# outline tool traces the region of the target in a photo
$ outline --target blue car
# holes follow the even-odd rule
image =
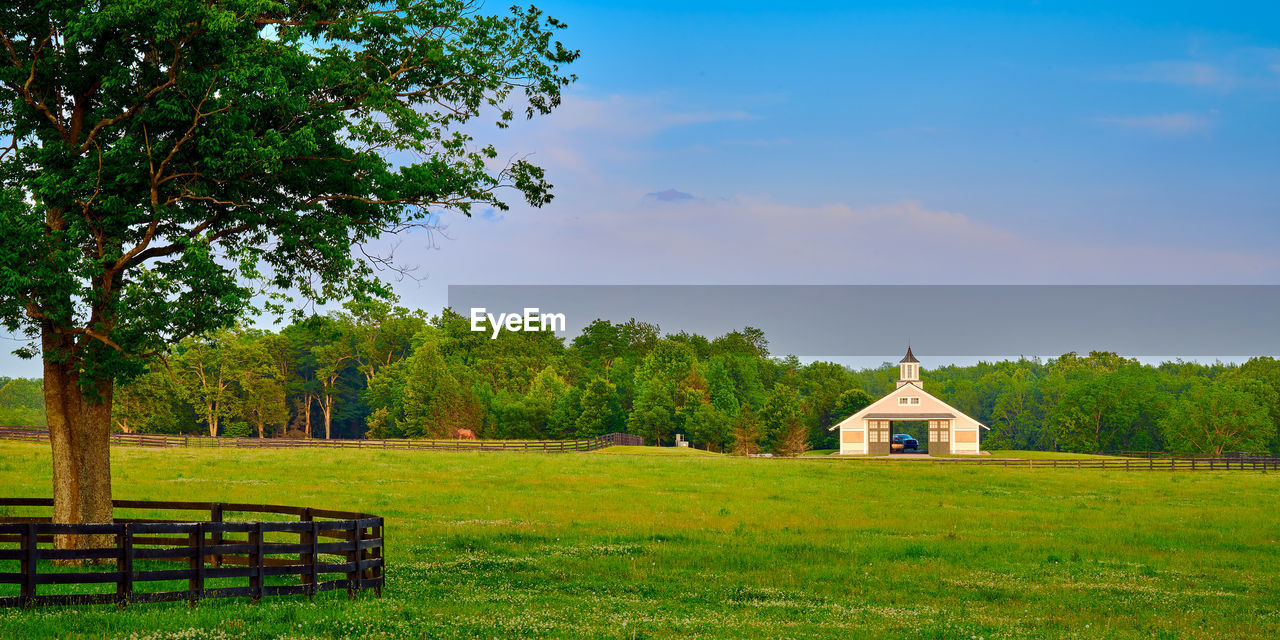
[[[909,434],[894,434],[892,437],[892,445],[901,445],[901,449],[904,450],[909,449],[914,451],[918,451],[918,441]],[[900,447],[894,446],[893,449],[897,449]]]

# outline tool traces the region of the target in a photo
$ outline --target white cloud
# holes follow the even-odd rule
[[[1134,65],[1129,67],[1119,75],[1122,79],[1138,82],[1161,83],[1203,88],[1210,88],[1228,91],[1236,83],[1233,75],[1218,65],[1205,62],[1176,60],[1167,60]]]
[[[1275,76],[1280,72],[1280,48],[1250,47],[1234,50],[1211,56],[1200,55],[1196,60],[1165,60],[1129,65],[1112,74],[1113,79],[1130,82],[1165,84],[1221,93],[1229,93],[1243,91],[1259,91],[1270,92],[1280,88]]]
[[[593,172],[598,161],[630,161],[646,157],[650,152],[644,142],[665,131],[728,122],[744,122],[756,119],[751,113],[740,109],[689,109],[676,104],[674,100],[655,95],[648,96],[613,94],[603,97],[594,97],[580,93],[571,93],[564,96],[562,104],[551,114],[518,124],[496,135],[486,130],[485,137],[498,141],[499,147],[532,151],[540,164],[557,165],[568,170]]]

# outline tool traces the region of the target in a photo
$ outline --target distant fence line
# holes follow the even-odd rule
[[[1119,469],[1137,471],[1255,471],[1280,470],[1280,457],[1222,458],[1179,456],[1175,457],[1118,458],[1030,459],[985,459],[965,460],[947,459],[930,461],[935,464],[956,465],[999,466],[1009,468]]]
[[[0,584],[18,584],[18,595],[0,596],[0,607],[114,603],[122,606],[136,602],[187,600],[193,605],[202,598],[247,597],[256,602],[265,596],[305,595],[345,588],[351,598],[361,589],[371,589],[380,596],[385,577],[383,518],[369,514],[287,506],[220,503],[114,500],[114,510],[181,511],[177,519],[119,518],[104,524],[52,524],[48,515],[0,517],[0,559],[12,562],[0,565]],[[57,536],[92,536],[94,540],[109,540],[96,546],[64,549],[55,548]],[[0,508],[53,507],[53,499],[29,498],[0,498]],[[94,585],[114,584],[114,592],[73,592],[67,585]],[[258,514],[297,516],[297,521],[264,521]],[[84,559],[98,564],[67,565]],[[103,570],[106,562],[115,562],[114,570]],[[40,593],[48,586],[62,593]],[[242,521],[244,514],[253,514],[253,521]],[[229,513],[237,513],[236,521],[227,521]],[[4,571],[17,560],[16,571]]]
[[[1184,453],[1160,451],[1150,451],[1142,450],[1136,451],[1122,450],[1120,451],[1106,451],[1098,452],[1098,455],[1107,455],[1136,458],[1161,458],[1200,459],[1208,457],[1214,457],[1219,459],[1246,460],[1260,459],[1265,460],[1280,458],[1277,454],[1266,452],[1252,452],[1230,451],[1223,452],[1218,456],[1208,456]]]
[[[570,440],[510,441],[432,440],[397,439],[312,439],[216,437],[181,435],[111,433],[111,445],[167,448],[178,447],[277,448],[330,448],[397,449],[463,451],[486,451],[561,452],[592,451],[612,446],[643,446],[643,438],[631,434],[613,433],[591,438]],[[49,433],[46,429],[0,426],[0,440],[49,441]]]

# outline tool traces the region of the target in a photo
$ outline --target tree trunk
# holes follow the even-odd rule
[[[212,402],[208,402],[205,407],[206,415],[206,421],[209,431],[211,437],[216,437],[218,434],[218,418],[216,405]]]
[[[266,437],[264,433],[265,429],[264,421],[260,419],[257,422],[257,429],[260,440]]]
[[[312,437],[311,414],[311,410],[312,396],[307,393],[305,405],[305,433],[308,440]]]
[[[80,376],[74,361],[52,361],[56,355],[70,352],[70,340],[45,328],[42,342],[44,357],[44,395],[52,449],[54,506],[53,523],[111,523],[113,518],[110,469],[110,432],[113,383],[109,381],[98,383],[88,398],[80,387]],[[57,535],[54,547],[61,549],[96,547],[108,547],[113,544],[111,535]]]
[[[333,403],[332,397],[325,395],[321,401],[322,411],[324,416],[325,434],[326,440],[331,439],[331,414]]]

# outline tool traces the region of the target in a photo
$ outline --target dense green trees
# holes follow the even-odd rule
[[[164,359],[119,388],[114,409],[115,428],[135,432],[198,433],[253,436],[451,438],[462,428],[493,439],[576,438],[626,430],[669,445],[679,433],[697,447],[715,451],[791,453],[839,446],[828,428],[894,388],[898,369],[892,364],[856,372],[834,363],[768,357],[765,337],[751,327],[712,339],[683,332],[665,336],[658,326],[634,320],[624,323],[597,321],[568,343],[548,333],[502,332],[497,339],[470,330],[469,320],[448,310],[434,318],[390,304],[347,304],[341,312],[301,319],[274,333],[236,328],[187,339],[166,352]],[[1162,450],[1205,453],[1239,450],[1278,450],[1280,361],[1257,357],[1240,366],[1172,362],[1153,367],[1108,352],[1070,353],[1046,362],[1026,359],[922,370],[925,388],[992,428],[983,434],[983,447],[1092,452],[1102,450]],[[8,380],[0,388],[0,416],[39,412],[38,381]]]
[[[1173,450],[1216,456],[1227,450],[1258,451],[1264,449],[1276,434],[1276,425],[1271,420],[1266,404],[1274,399],[1275,392],[1256,381],[1236,384],[1215,384],[1196,380],[1184,391],[1159,423],[1166,441]]]
[[[46,424],[44,412],[43,389],[42,381],[18,378],[14,379],[0,377],[0,424],[11,426],[42,426]]]

